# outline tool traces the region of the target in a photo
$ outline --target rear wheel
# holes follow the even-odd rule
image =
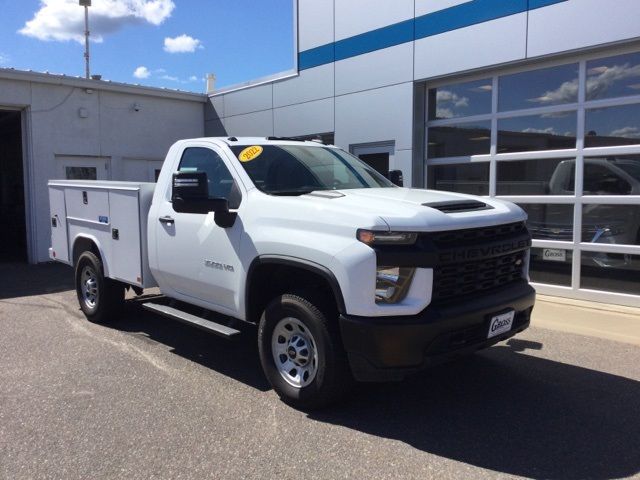
[[[106,323],[115,320],[124,301],[124,286],[120,283],[105,277],[101,260],[93,253],[88,251],[81,254],[76,264],[75,275],[75,281],[76,291],[80,307],[88,320],[98,323]]]
[[[320,408],[336,401],[346,393],[353,382],[346,356],[341,343],[337,326],[337,313],[331,303],[310,293],[285,294],[274,299],[265,310],[260,322],[258,336],[260,357],[264,372],[274,389],[285,402],[297,408],[309,409]]]

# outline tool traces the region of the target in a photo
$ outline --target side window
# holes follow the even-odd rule
[[[198,147],[191,147],[184,150],[179,167],[179,171],[184,172],[205,172],[207,175],[209,198],[226,198],[229,202],[229,208],[238,208],[241,200],[241,195],[232,176],[221,157],[214,151],[208,148]]]
[[[594,165],[586,164],[584,176],[584,194],[618,195],[631,193],[631,185],[625,180],[616,176],[614,172],[602,165]]]

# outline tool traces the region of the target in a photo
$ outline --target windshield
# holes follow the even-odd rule
[[[299,145],[272,145],[250,146],[230,146],[257,188],[266,193],[274,195],[299,195],[313,191],[364,188],[395,187],[392,183],[379,173],[356,157],[336,148]]]

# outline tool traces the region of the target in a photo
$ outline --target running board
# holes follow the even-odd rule
[[[240,331],[229,327],[191,314],[166,305],[159,304],[150,302],[142,303],[142,307],[148,310],[178,321],[188,324],[226,338],[232,338],[241,333]]]

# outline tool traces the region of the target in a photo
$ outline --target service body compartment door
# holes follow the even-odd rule
[[[67,215],[70,221],[83,221],[93,223],[108,224],[110,211],[109,202],[109,195],[107,189],[100,189],[81,187],[66,188],[66,209]]]
[[[49,190],[51,238],[51,246],[50,257],[55,260],[67,263],[70,263],[69,254],[68,235],[66,217],[65,192],[64,188],[50,186]]]
[[[111,215],[110,221],[111,229],[111,254],[110,277],[135,285],[141,285],[143,280],[143,269],[141,255],[142,251],[141,238],[141,223],[139,205],[139,190],[113,190],[108,193]]]
[[[70,249],[73,249],[73,243],[79,238],[87,238],[96,243],[100,251],[105,275],[111,277],[111,236],[109,194],[107,188],[78,184],[65,187],[65,195],[68,230],[68,234],[71,242]]]

